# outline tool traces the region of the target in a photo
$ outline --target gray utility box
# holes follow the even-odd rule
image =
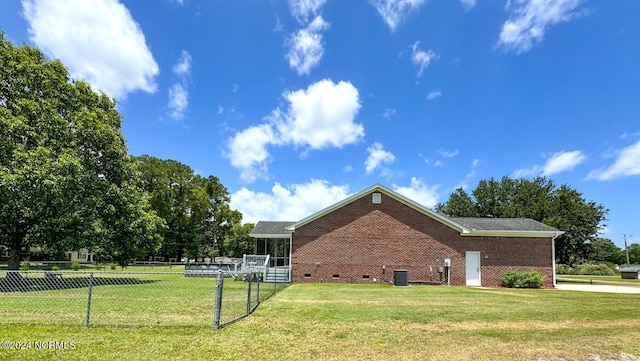
[[[394,270],[394,285],[397,286],[408,286],[408,271],[399,269],[400,270]]]

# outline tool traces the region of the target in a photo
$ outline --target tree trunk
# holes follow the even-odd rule
[[[15,238],[11,242],[11,246],[9,250],[9,259],[8,270],[19,270],[21,260],[22,260],[21,254],[22,248],[22,244],[21,239],[16,239],[19,237],[15,235]]]

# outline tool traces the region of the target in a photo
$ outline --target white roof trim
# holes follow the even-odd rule
[[[554,238],[564,233],[560,231],[528,231],[506,230],[472,230],[467,233],[461,233],[461,235],[466,236],[487,236],[510,237],[545,237]]]
[[[376,191],[386,195],[412,208],[417,211],[426,215],[464,234],[471,232],[472,231],[447,217],[435,212],[416,202],[406,197],[379,184],[374,185],[348,197],[301,220],[285,228],[291,232],[295,232],[295,229],[313,221],[334,211],[360,198],[369,193]]]
[[[250,233],[249,236],[253,238],[288,238],[290,237],[290,233],[274,234],[256,234]]]
[[[290,232],[295,232],[296,228],[300,227],[326,215],[372,192],[379,192],[394,199],[407,206],[433,219],[458,231],[463,236],[483,236],[506,237],[519,237],[554,238],[564,233],[561,231],[529,231],[507,230],[482,230],[470,229],[448,217],[438,213],[394,191],[379,184],[376,184],[372,186],[352,195],[301,220],[287,227],[286,230]]]

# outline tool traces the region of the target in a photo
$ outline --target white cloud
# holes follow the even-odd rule
[[[191,73],[191,55],[186,50],[182,50],[181,55],[172,69],[174,74],[180,78],[178,82],[174,83],[169,90],[169,100],[168,107],[170,110],[169,116],[176,120],[184,119],[184,113],[188,105],[188,99],[187,82]]]
[[[145,37],[139,25],[132,17],[127,8],[116,0],[98,0],[94,1],[74,0],[65,1],[23,0],[24,15],[29,25],[29,38],[46,53],[61,60],[68,68],[72,77],[84,80],[91,84],[94,89],[99,89],[113,97],[119,99],[136,90],[152,93],[156,91],[155,77],[159,74],[159,69],[146,43]]]
[[[476,172],[475,168],[476,168],[480,160],[476,159],[471,163],[471,169],[470,171],[465,177],[466,180],[473,178],[476,176]]]
[[[434,207],[437,203],[439,196],[437,192],[437,185],[431,187],[424,183],[419,178],[412,177],[411,180],[410,186],[406,187],[403,187],[393,184],[392,187],[395,191],[412,200],[420,204],[429,208]]]
[[[288,60],[290,68],[294,69],[300,75],[308,75],[312,69],[318,65],[324,54],[324,46],[322,40],[323,37],[322,32],[326,31],[329,27],[328,23],[324,21],[319,14],[307,27],[299,30],[288,38],[287,43],[289,50],[285,57]]]
[[[439,90],[435,91],[431,91],[427,96],[427,100],[433,100],[441,96],[442,96],[442,92]]]
[[[290,103],[288,110],[284,114],[278,109],[271,115],[270,120],[277,126],[281,142],[298,146],[306,146],[316,150],[323,149],[329,147],[341,148],[345,145],[357,142],[364,137],[364,129],[362,125],[354,122],[355,117],[361,106],[359,102],[359,92],[351,83],[342,81],[337,84],[326,78],[313,84],[305,90],[300,90],[289,92],[283,95]]]
[[[271,188],[271,193],[255,192],[244,187],[231,195],[231,207],[242,212],[244,223],[255,223],[260,220],[281,221],[298,221],[316,212],[340,201],[350,196],[348,185],[335,186],[324,180],[311,179],[308,183],[290,185],[285,187],[277,183]]]
[[[412,58],[413,63],[419,67],[419,71],[418,72],[417,77],[421,77],[423,72],[428,66],[433,59],[437,58],[437,56],[433,50],[424,51],[418,48],[420,42],[416,41],[412,47],[412,55],[411,60]]]
[[[373,172],[377,168],[383,164],[389,164],[395,162],[395,156],[391,152],[384,150],[382,143],[375,142],[372,146],[367,148],[369,155],[365,162],[366,173],[369,174]]]
[[[540,175],[540,166],[533,166],[529,168],[521,168],[516,170],[512,173],[512,177],[517,178],[525,178]]]
[[[306,23],[310,16],[314,16],[318,14],[322,6],[325,4],[326,0],[289,0],[289,4],[291,13],[298,21],[302,23]]]
[[[636,132],[634,133],[623,133],[620,137],[620,139],[632,139],[640,137],[640,132]]]
[[[586,0],[509,0],[506,6],[507,10],[510,10],[511,16],[503,25],[497,45],[507,51],[513,51],[517,53],[521,53],[529,51],[532,47],[543,40],[546,30],[548,26],[566,22],[577,16],[584,15],[585,11],[578,10],[579,6]]]
[[[467,11],[468,11],[477,5],[477,0],[460,0],[460,2]]]
[[[372,0],[371,2],[382,17],[391,30],[393,33],[402,21],[410,14],[418,9],[426,0]]]
[[[386,108],[383,114],[383,116],[385,119],[389,119],[395,115],[396,113],[396,109],[390,108]]]
[[[190,54],[186,50],[182,50],[180,57],[172,69],[174,73],[178,76],[182,78],[186,78],[190,76],[191,70],[191,61],[192,59]]]
[[[555,153],[548,158],[544,165],[537,165],[527,168],[522,168],[514,171],[513,176],[517,178],[526,177],[539,176],[537,175],[547,176],[571,170],[585,161],[587,157],[583,152],[576,150],[577,151],[563,152],[559,152]]]
[[[243,223],[255,223],[261,220],[266,221],[289,221],[296,222],[309,216],[325,208],[345,199],[351,195],[348,185],[332,185],[326,180],[312,179],[306,183],[283,186],[276,182],[270,192],[256,192],[244,187],[232,194],[230,204],[231,208],[239,210],[243,215]],[[413,177],[409,186],[402,187],[394,184],[391,189],[424,206],[431,208],[435,206],[439,197],[437,190],[438,186],[427,186],[420,179]]]
[[[618,153],[614,163],[610,166],[604,169],[598,169],[589,173],[588,178],[604,181],[629,176],[640,175],[640,141],[636,142],[636,143],[622,149]]]
[[[188,105],[188,92],[180,83],[176,83],[168,90],[169,96],[169,101],[168,106],[170,110],[169,115],[174,119],[178,120],[184,118],[184,112]]]
[[[588,158],[580,151],[572,151],[570,152],[559,152],[552,155],[547,161],[544,166],[542,170],[542,175],[546,176],[555,174],[574,169],[578,165],[584,162]]]
[[[459,153],[458,149],[452,150],[439,149],[438,152],[441,156],[447,158],[451,158],[457,156]]]
[[[276,135],[270,124],[264,124],[257,126],[253,126],[237,133],[229,140],[228,145],[229,151],[226,155],[230,160],[232,166],[240,170],[240,178],[245,181],[252,182],[259,178],[267,179],[267,164],[270,160],[270,155],[266,148],[268,144],[273,144],[278,142]]]
[[[456,185],[454,189],[460,188],[467,189],[468,187],[468,181],[476,177],[477,174],[476,169],[479,163],[479,159],[475,159],[471,162],[470,166],[470,170],[465,176],[463,180],[457,185]]]
[[[289,107],[284,111],[277,107],[266,119],[267,123],[238,132],[228,143],[229,151],[227,155],[232,165],[241,170],[241,179],[251,182],[259,178],[266,178],[267,163],[270,158],[267,145],[287,145],[308,147],[308,149],[319,150],[331,147],[339,148],[360,141],[364,136],[364,127],[354,121],[360,107],[358,90],[350,83],[341,81],[337,84],[328,79],[311,84],[308,88],[284,93],[283,97],[289,102]]]

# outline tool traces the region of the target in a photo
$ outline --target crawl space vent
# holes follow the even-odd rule
[[[372,203],[375,204],[380,204],[381,202],[381,193],[372,193]]]

